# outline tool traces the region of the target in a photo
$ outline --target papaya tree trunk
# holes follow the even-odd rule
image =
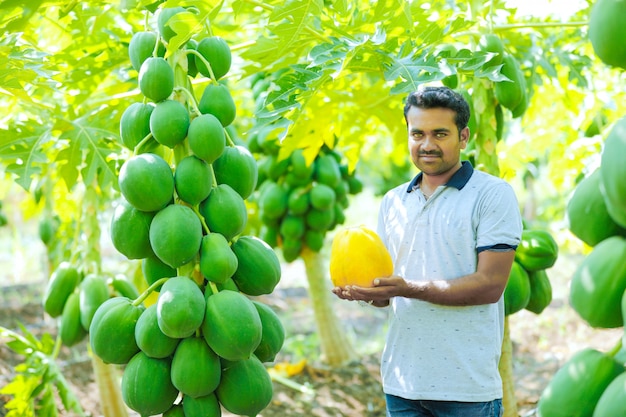
[[[91,359],[96,381],[99,391],[101,403],[101,412],[104,417],[128,417],[128,410],[122,398],[119,380],[118,370],[114,365],[106,364],[96,355],[91,353]]]
[[[355,358],[356,354],[332,306],[333,296],[330,286],[330,280],[326,273],[324,258],[320,253],[305,249],[301,254],[305,267],[309,289],[309,296],[312,303],[320,342],[320,346],[323,360],[330,366],[336,366],[344,364]]]
[[[502,353],[499,365],[499,369],[503,384],[503,394],[504,417],[518,417],[517,402],[516,403],[514,380],[513,374],[512,351],[512,342],[510,336],[509,316],[505,317],[504,335],[502,349]]]

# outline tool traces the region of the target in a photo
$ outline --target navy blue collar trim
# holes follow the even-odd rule
[[[468,161],[462,161],[462,165],[460,169],[456,172],[453,175],[450,179],[445,185],[446,186],[454,187],[460,190],[465,186],[471,177],[473,173],[473,168],[472,164]],[[421,172],[415,176],[409,184],[406,191],[408,193],[412,192],[413,190],[420,182],[423,174]]]

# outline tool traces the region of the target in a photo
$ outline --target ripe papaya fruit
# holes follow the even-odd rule
[[[557,372],[542,393],[538,402],[539,415],[554,417],[585,417],[592,416],[595,408],[603,392],[616,377],[624,372],[624,367],[617,362],[611,357],[597,350],[590,348],[585,348],[572,356]]]
[[[232,61],[232,56],[230,48],[225,40],[218,36],[210,36],[202,39],[198,44],[196,49],[209,64],[215,78],[213,79],[216,81],[226,75],[230,69]],[[199,72],[206,77],[212,77],[207,66],[203,60],[195,56],[196,67]]]
[[[150,256],[153,252],[150,244],[149,235],[150,225],[154,216],[153,212],[140,211],[125,200],[122,199],[114,211],[111,219],[110,230],[111,240],[115,249],[129,259],[142,259]]]
[[[180,143],[186,138],[190,122],[189,112],[183,104],[176,100],[172,100],[166,99],[156,104],[156,105],[150,116],[150,130],[155,140],[162,145],[173,148]]]
[[[318,155],[314,162],[314,179],[319,183],[324,184],[332,188],[336,187],[342,179],[338,161],[331,155]]]
[[[148,212],[157,211],[165,207],[172,199],[174,188],[174,179],[172,171],[168,163],[161,157],[155,154],[148,153],[133,156],[124,162],[120,170],[118,180],[121,192],[125,199],[132,205],[139,210]]]
[[[337,195],[333,189],[329,186],[323,183],[318,182],[311,187],[310,194],[310,202],[312,207],[319,210],[326,210],[331,208],[335,203]]]
[[[213,114],[202,114],[191,121],[188,131],[187,139],[191,150],[196,156],[211,164],[221,155],[225,148],[226,144],[225,133],[220,121]]]
[[[161,261],[156,255],[152,255],[142,260],[142,273],[148,285],[152,285],[153,283],[157,281],[161,278],[168,277],[173,277],[177,275],[177,270]],[[162,287],[161,285],[155,289],[158,293]]]
[[[140,92],[146,97],[155,102],[159,102],[165,100],[172,94],[174,86],[174,72],[167,61],[161,57],[149,57],[141,65],[138,77]]]
[[[188,396],[184,396],[182,405],[184,413],[184,417],[222,417],[221,408],[215,393],[212,393],[208,395],[196,398]]]
[[[177,14],[187,12],[186,8],[180,7],[166,7],[161,9],[157,17],[157,24],[159,31],[160,35],[165,42],[170,42],[168,41],[177,34],[172,28],[169,23],[170,19]]]
[[[172,360],[171,371],[172,382],[177,389],[186,396],[196,398],[205,396],[211,394],[217,387],[220,381],[221,375],[221,368],[220,359],[216,353],[211,349],[203,338],[199,337],[189,337],[181,340],[177,347]]]
[[[157,212],[152,221],[149,232],[150,243],[155,254],[162,261],[173,268],[177,268],[189,262],[198,254],[201,243],[203,230],[200,220],[194,211],[187,206],[176,204],[172,204]]]
[[[502,81],[495,83],[494,93],[498,103],[510,110],[515,109],[523,98],[525,83],[518,61],[511,54],[504,54],[502,64],[501,73],[511,81]]]
[[[530,297],[525,309],[539,315],[552,301],[552,286],[546,271],[544,270],[540,270],[529,273],[530,291]]]
[[[255,296],[271,293],[280,280],[281,274],[280,262],[274,250],[264,241],[254,236],[241,236],[231,246],[233,251],[238,259],[238,267],[232,278],[239,290],[248,295]]]
[[[238,260],[225,237],[219,233],[207,233],[202,239],[200,254],[200,271],[206,279],[213,282],[222,284],[234,274],[238,265]]]
[[[262,323],[258,312],[251,300],[242,293],[228,290],[223,290],[206,297],[206,309],[201,328],[204,339],[210,348],[219,356],[230,361],[238,361],[249,358],[259,345],[262,339]]]
[[[214,173],[218,184],[227,184],[233,188],[244,200],[248,198],[256,188],[258,177],[258,170],[257,161],[246,147],[239,145],[226,147],[222,153],[213,164]]]
[[[166,335],[173,338],[183,338],[191,336],[200,326],[204,318],[205,306],[204,294],[192,278],[181,276],[177,276],[168,279],[162,286],[157,302],[157,319],[158,325],[162,332]]]
[[[590,175],[582,179],[577,185],[567,204],[566,212],[570,231],[577,237],[590,246],[595,246],[603,240],[611,236],[617,235],[626,236],[626,229],[618,225],[609,214],[604,197],[601,190],[602,184],[602,176],[599,168]]]
[[[152,304],[143,311],[136,324],[135,331],[135,340],[140,350],[144,352],[147,356],[155,358],[166,358],[172,355],[175,351],[180,339],[167,336],[159,329],[157,318],[157,304]]]
[[[129,105],[124,111],[120,119],[120,137],[123,145],[130,150],[132,150],[146,137],[150,134],[150,116],[154,109],[154,105],[150,103],[135,102]]]
[[[157,41],[157,37],[156,33],[148,31],[141,31],[133,34],[129,43],[128,50],[129,57],[132,67],[137,71],[139,71],[143,62],[148,58],[153,56],[154,51]],[[157,56],[163,57],[165,53],[165,48],[163,44],[159,43],[157,50]]]
[[[99,306],[92,319],[89,330],[90,338],[90,342],[92,350],[103,362],[113,364],[126,364],[139,350],[134,336],[136,323],[145,308],[142,306],[134,306],[129,298],[123,297],[112,297]]]
[[[268,406],[273,396],[273,387],[271,379],[267,370],[261,362],[254,355],[250,358],[230,363],[223,371],[222,375],[222,379],[216,391],[217,398],[223,407],[230,412],[238,415],[255,416]]]
[[[595,328],[616,328],[624,325],[621,309],[621,299],[626,287],[626,238],[619,236],[613,236],[604,240],[594,247],[592,251],[584,258],[575,271],[570,284],[570,303],[574,310],[591,326]]]
[[[548,231],[541,229],[525,229],[522,233],[521,241],[516,251],[515,259],[528,271],[533,271],[550,268],[555,264],[558,256],[558,245],[552,236]]]
[[[210,231],[220,233],[229,241],[239,234],[244,230],[247,220],[247,210],[244,199],[231,187],[226,184],[220,184],[214,188],[206,199],[200,203],[199,210],[202,216],[203,216]]]
[[[287,188],[273,181],[268,181],[260,194],[259,201],[259,208],[263,216],[267,217],[269,219],[278,219],[284,215],[288,207],[289,191]]]
[[[78,270],[67,261],[62,261],[55,269],[51,275],[44,291],[43,300],[44,311],[52,317],[57,317],[62,314],[64,306],[68,299],[69,295],[73,293],[82,278]]]
[[[626,415],[626,373],[621,373],[608,385],[601,395],[593,412],[593,417],[607,417],[622,416]]]
[[[274,310],[267,305],[259,301],[253,300],[252,301],[259,314],[262,326],[262,335],[260,345],[254,350],[254,355],[262,362],[272,362],[283,345],[285,337],[285,330],[283,324]]]
[[[205,161],[193,155],[189,155],[178,162],[174,174],[175,188],[179,198],[190,205],[195,206],[207,198],[211,191],[214,179],[213,172],[210,165]]]
[[[69,347],[73,346],[85,338],[87,333],[81,324],[81,315],[78,292],[72,292],[69,296],[64,306],[59,322],[59,333],[62,344]]]
[[[523,309],[527,306],[531,296],[531,286],[528,273],[517,261],[513,262],[511,270],[504,293],[505,315],[511,315]]]
[[[622,17],[626,14],[626,5],[623,1],[607,0],[597,0],[592,5],[588,27],[588,35],[595,53],[601,61],[610,66],[626,69],[626,47],[621,40],[626,36],[626,30],[624,26]]]
[[[622,156],[626,154],[626,116],[616,122],[609,133],[605,141],[601,156],[601,164],[600,168],[602,181],[602,191],[605,199],[607,210],[614,221],[622,227],[626,227],[626,182],[622,179],[626,178],[626,166]]]
[[[172,383],[170,374],[171,360],[167,359],[152,358],[140,351],[130,359],[123,372],[121,386],[122,398],[127,406],[142,416],[152,416],[162,414],[172,407],[179,393]]]
[[[220,121],[221,125],[225,127],[231,124],[236,119],[236,106],[229,90],[225,85],[213,83],[206,86],[198,104],[198,108],[202,114],[212,114]]]
[[[110,298],[109,289],[105,278],[99,275],[93,274],[87,274],[79,285],[79,290],[80,322],[85,330],[88,331],[95,312],[100,305]]]

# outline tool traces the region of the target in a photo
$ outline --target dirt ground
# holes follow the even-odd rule
[[[301,372],[288,379],[296,385],[274,382],[274,400],[260,415],[264,417],[315,416],[384,416],[384,399],[380,386],[378,363],[385,327],[385,314],[383,310],[337,301],[335,309],[338,318],[359,352],[358,360],[345,366],[333,369],[325,365],[319,356],[313,314],[306,287],[303,283],[303,268],[296,263],[283,273],[285,278],[274,293],[262,299],[279,313],[287,330],[285,349],[276,358],[277,362],[295,364],[305,358],[306,364]],[[579,258],[561,257],[555,267],[548,271],[552,281],[554,296],[552,304],[539,316],[523,310],[510,318],[511,337],[513,342],[515,385],[519,416],[524,417],[534,416],[538,398],[553,374],[573,353],[588,346],[607,351],[613,347],[622,334],[622,329],[606,330],[593,330],[580,321],[567,302],[567,284]],[[0,288],[0,326],[15,329],[18,321],[26,325],[29,330],[38,335],[48,332],[56,335],[56,321],[44,316],[40,303],[43,281],[20,285],[5,285]],[[98,391],[84,342],[71,349],[63,348],[59,360],[65,377],[71,384],[87,415],[92,417],[101,416]],[[0,388],[14,377],[13,367],[23,359],[6,348],[4,341],[0,340]],[[6,414],[3,404],[10,398],[0,395],[0,417]],[[60,416],[74,415],[61,410]]]

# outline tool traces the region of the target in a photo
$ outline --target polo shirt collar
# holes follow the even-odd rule
[[[472,164],[468,161],[462,161],[462,165],[460,169],[454,173],[450,180],[444,185],[456,188],[460,190],[465,186],[471,177],[473,173],[473,168]],[[416,188],[420,182],[423,174],[420,172],[415,176],[409,184],[406,191],[408,193],[412,192]]]

